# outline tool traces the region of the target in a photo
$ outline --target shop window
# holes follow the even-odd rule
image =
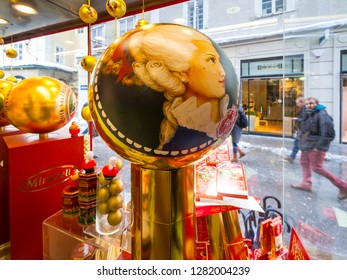
[[[100,53],[99,52],[98,50],[102,49],[103,50],[105,38],[105,28],[104,24],[99,24],[101,25],[94,26],[92,27],[91,32],[91,39],[92,37],[91,43],[91,47],[93,51],[93,55],[96,54]]]
[[[285,0],[262,0],[262,15],[264,16],[274,14],[283,13],[285,9]]]
[[[78,28],[77,30],[76,28],[76,33],[80,35],[85,33],[84,29],[85,31],[85,28]]]
[[[24,60],[23,59],[23,43],[15,43],[14,45],[13,43],[13,47],[17,52],[18,56],[15,59],[15,60],[20,61]]]
[[[188,4],[188,26],[189,26],[195,29],[203,29],[204,27],[204,1],[202,0],[191,0]]]
[[[58,63],[63,64],[64,62],[64,56],[63,51],[64,53],[64,47],[60,46],[57,45],[55,49],[55,62]]]
[[[119,34],[120,36],[129,31],[133,29],[134,29],[135,25],[135,18],[133,17],[126,17],[128,18],[120,19],[119,22]]]

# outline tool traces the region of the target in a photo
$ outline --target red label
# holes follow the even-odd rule
[[[220,138],[226,138],[231,132],[235,124],[238,114],[237,106],[233,104],[232,108],[227,110],[227,115],[221,120],[219,125],[217,129],[217,137]]]

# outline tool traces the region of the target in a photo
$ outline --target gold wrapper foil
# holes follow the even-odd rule
[[[54,131],[61,128],[71,120],[75,113],[77,105],[77,97],[70,87],[64,83],[56,79],[49,77],[34,77],[28,78],[13,86],[5,98],[4,107],[4,112],[5,116],[13,126],[25,132],[38,133],[46,133]]]
[[[194,166],[190,166],[183,168],[170,171],[164,171],[147,169],[143,168],[133,163],[131,167],[132,197],[132,204],[134,217],[132,247],[132,253],[133,259],[140,260],[184,260],[195,259],[195,217],[194,194]]]
[[[10,122],[5,118],[4,111],[4,107],[5,97],[6,97],[8,93],[15,84],[14,82],[0,80],[0,127],[6,126],[10,124]]]

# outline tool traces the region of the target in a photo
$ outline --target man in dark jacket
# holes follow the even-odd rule
[[[325,106],[321,105],[317,99],[311,97],[306,99],[305,104],[305,113],[301,122],[298,137],[301,154],[300,162],[302,167],[302,172],[303,176],[301,184],[292,184],[291,186],[294,188],[306,191],[312,191],[312,171],[326,178],[339,189],[338,199],[342,200],[347,198],[347,182],[339,178],[324,168],[323,165],[326,153],[329,149],[330,143],[333,139],[328,130],[332,127],[328,124],[331,120],[327,112]]]

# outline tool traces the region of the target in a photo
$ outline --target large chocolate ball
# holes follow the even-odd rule
[[[25,79],[12,87],[5,97],[4,108],[4,112],[5,116],[10,123],[17,128],[25,132],[36,133],[42,134],[54,131],[61,128],[69,122],[73,117],[75,113],[77,105],[77,97],[71,88],[63,82],[54,78],[48,77],[33,77]]]
[[[199,160],[221,144],[230,133],[234,125],[237,115],[238,82],[232,63],[220,47],[204,34],[189,27],[173,24],[149,24],[135,29],[116,39],[103,53],[94,68],[89,89],[89,103],[90,111],[96,127],[101,137],[116,153],[130,161],[147,168],[165,170],[180,168],[191,164]]]

